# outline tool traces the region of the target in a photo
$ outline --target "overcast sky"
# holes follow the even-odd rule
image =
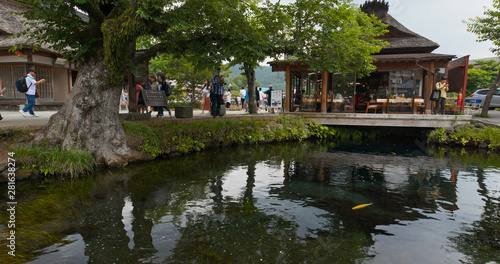
[[[385,0],[389,5],[389,14],[410,30],[439,44],[440,48],[436,49],[434,53],[455,55],[458,57],[469,55],[471,59],[478,59],[496,56],[489,51],[492,43],[488,42],[480,43],[476,42],[477,38],[475,34],[467,32],[467,26],[462,21],[479,16],[483,17],[485,5],[491,9],[493,0]],[[366,0],[354,0],[353,2],[358,5],[365,3]],[[287,3],[294,2],[294,0],[282,0],[281,3]]]

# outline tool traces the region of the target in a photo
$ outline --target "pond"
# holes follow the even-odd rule
[[[337,143],[309,142],[227,148],[118,169],[103,171],[94,176],[69,182],[18,182],[18,188],[25,193],[26,204],[38,196],[49,195],[63,186],[68,194],[56,196],[68,218],[62,226],[58,224],[55,242],[32,251],[28,263],[382,263],[500,263],[500,159],[494,155],[444,151],[440,149],[427,149],[418,141],[393,139],[382,143],[365,142],[354,145]],[[73,201],[68,206],[62,201]],[[352,209],[360,204],[362,208]]]

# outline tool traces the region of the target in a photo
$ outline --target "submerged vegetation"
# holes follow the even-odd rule
[[[63,232],[69,229],[73,226],[72,221],[80,216],[81,209],[87,206],[91,201],[89,194],[96,193],[99,187],[91,176],[77,181],[62,181],[54,178],[42,180],[44,181],[28,182],[17,186],[18,193],[22,193],[22,199],[16,207],[15,231],[16,243],[16,247],[15,256],[8,254],[9,248],[6,246],[7,240],[3,240],[0,247],[0,263],[23,263],[36,256],[36,250],[53,244],[60,241],[67,235]],[[1,223],[8,223],[8,214],[4,213],[0,215]],[[1,236],[7,236],[2,230]]]

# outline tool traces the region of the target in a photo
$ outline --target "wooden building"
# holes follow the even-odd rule
[[[376,68],[368,77],[358,79],[356,73],[348,73],[310,72],[307,63],[294,60],[273,61],[269,63],[274,71],[286,71],[286,80],[285,111],[292,111],[332,113],[423,113],[430,114],[432,105],[429,99],[435,83],[444,76],[448,77],[450,84],[450,92],[465,92],[468,63],[468,56],[454,61],[455,55],[437,54],[432,52],[440,46],[438,44],[409,30],[389,14],[389,4],[384,1],[368,1],[359,8],[366,13],[374,14],[384,23],[388,25],[388,32],[380,38],[390,43],[377,54],[373,55]],[[303,90],[301,104],[294,104],[294,97]]]
[[[18,105],[25,103],[26,99],[25,95],[15,90],[15,81],[22,76],[26,76],[27,70],[32,68],[37,71],[36,79],[46,79],[46,82],[37,86],[41,95],[38,99],[37,105],[62,105],[67,99],[76,78],[77,71],[74,63],[70,63],[59,54],[45,46],[40,49],[34,49],[34,45],[30,45],[29,36],[14,38],[12,36],[22,31],[25,27],[21,22],[24,17],[17,15],[11,13],[23,11],[23,4],[19,2],[11,0],[0,0],[0,84],[5,90],[5,95],[0,98],[0,107],[5,108]],[[26,43],[21,50],[10,51],[14,46]]]

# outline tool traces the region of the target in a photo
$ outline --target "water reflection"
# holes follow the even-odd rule
[[[438,159],[424,155],[419,147],[373,153],[350,151],[343,146],[309,142],[298,144],[293,143],[271,146],[230,148],[133,167],[126,170],[110,171],[96,177],[92,205],[85,209],[74,233],[68,238],[70,242],[43,249],[34,263],[281,263],[446,263],[499,261],[499,168],[483,168],[448,158]],[[352,210],[353,206],[367,203],[374,205],[358,210]]]

